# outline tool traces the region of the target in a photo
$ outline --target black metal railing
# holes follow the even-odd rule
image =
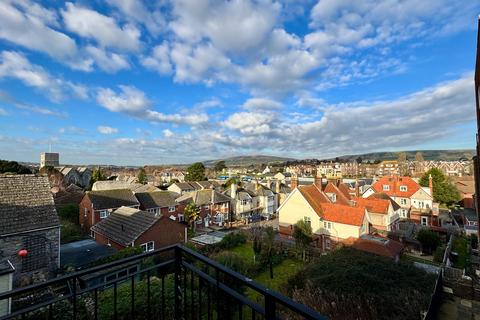
[[[194,251],[179,245],[175,245],[62,276],[45,282],[17,289],[0,294],[0,303],[8,301],[9,310],[0,320],[9,319],[327,319],[311,309],[259,284],[252,280]]]

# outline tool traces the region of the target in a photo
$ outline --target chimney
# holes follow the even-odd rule
[[[429,176],[429,184],[430,194],[433,198],[433,181],[431,173]]]
[[[271,187],[271,182],[272,182],[270,177],[267,177],[267,188],[271,189],[272,185]]]
[[[237,186],[236,182],[233,182],[230,186],[230,197],[233,199],[235,199],[237,191]]]
[[[323,191],[322,181],[322,177],[317,175],[316,169],[314,172],[314,185],[318,187],[317,188],[321,191]]]
[[[255,189],[255,191],[258,191],[259,187],[259,183],[257,179],[254,179],[253,181]]]
[[[278,195],[280,193],[281,189],[281,181],[278,179],[277,178],[275,185],[275,191]]]
[[[298,177],[295,175],[291,177],[291,181],[290,186],[292,190],[296,189],[298,186]]]

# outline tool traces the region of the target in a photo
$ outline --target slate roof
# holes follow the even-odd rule
[[[259,183],[258,185],[258,189],[257,186],[254,184],[256,183],[246,183],[244,188],[252,192],[258,196],[271,196],[274,194],[272,190],[271,190],[267,187]]]
[[[128,189],[116,189],[114,190],[88,191],[86,194],[92,203],[94,210],[98,210],[114,208],[118,208],[122,206],[129,206],[140,205],[137,199],[132,191]]]
[[[0,175],[0,235],[23,232],[36,229],[59,226],[59,219],[56,211],[49,181],[47,176],[27,175]]]
[[[109,215],[109,216],[91,227],[91,230],[97,233],[104,235],[105,237],[125,246],[129,245],[133,242],[163,217],[162,216],[137,209],[126,207],[120,207]]]
[[[206,189],[202,190],[198,190],[184,194],[175,200],[179,203],[187,203],[194,202],[197,206],[209,204],[213,203],[217,203],[228,202],[232,200],[230,197],[212,189]]]
[[[159,208],[173,206],[177,204],[175,200],[178,196],[178,194],[174,192],[166,191],[156,191],[152,192],[146,192],[136,193],[135,195],[144,209]]]

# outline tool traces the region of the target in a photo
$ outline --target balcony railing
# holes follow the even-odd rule
[[[194,251],[179,245],[175,245],[58,277],[48,281],[17,289],[0,294],[0,302],[9,300],[10,310],[0,320],[7,319],[327,319],[311,309],[259,284],[248,278]]]

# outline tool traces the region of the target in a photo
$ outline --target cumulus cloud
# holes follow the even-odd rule
[[[145,67],[152,70],[156,71],[160,74],[165,75],[170,75],[173,69],[170,59],[169,52],[169,46],[167,41],[163,41],[163,43],[154,47],[151,56],[146,56],[141,59],[141,64]]]
[[[118,130],[119,129],[108,126],[98,126],[97,129],[98,132],[102,134],[108,135],[116,133],[118,133]]]
[[[145,95],[145,93],[132,86],[119,85],[120,92],[116,92],[109,88],[102,88],[98,90],[96,98],[98,104],[113,112],[118,112],[137,113],[146,109],[152,104]]]
[[[140,38],[140,32],[133,24],[126,24],[120,27],[114,19],[89,8],[82,7],[67,1],[65,8],[61,12],[67,30],[75,33],[82,37],[95,40],[102,48],[112,48],[127,51],[138,51],[141,45]]]
[[[96,64],[103,70],[110,73],[114,73],[121,70],[130,68],[130,65],[126,56],[122,54],[120,54],[109,52],[103,49],[92,46],[86,46],[85,51],[88,56],[95,61]]]
[[[42,67],[37,65],[31,64],[29,60],[22,53],[11,51],[2,51],[0,54],[0,78],[11,78],[16,79],[28,86],[37,89],[46,94],[49,99],[56,102],[63,100],[66,94],[72,93],[79,98],[85,99],[87,94],[87,89],[85,86],[60,79],[52,76]]]
[[[174,134],[171,130],[167,129],[165,129],[161,132],[163,132],[164,137],[168,138],[174,136]]]

